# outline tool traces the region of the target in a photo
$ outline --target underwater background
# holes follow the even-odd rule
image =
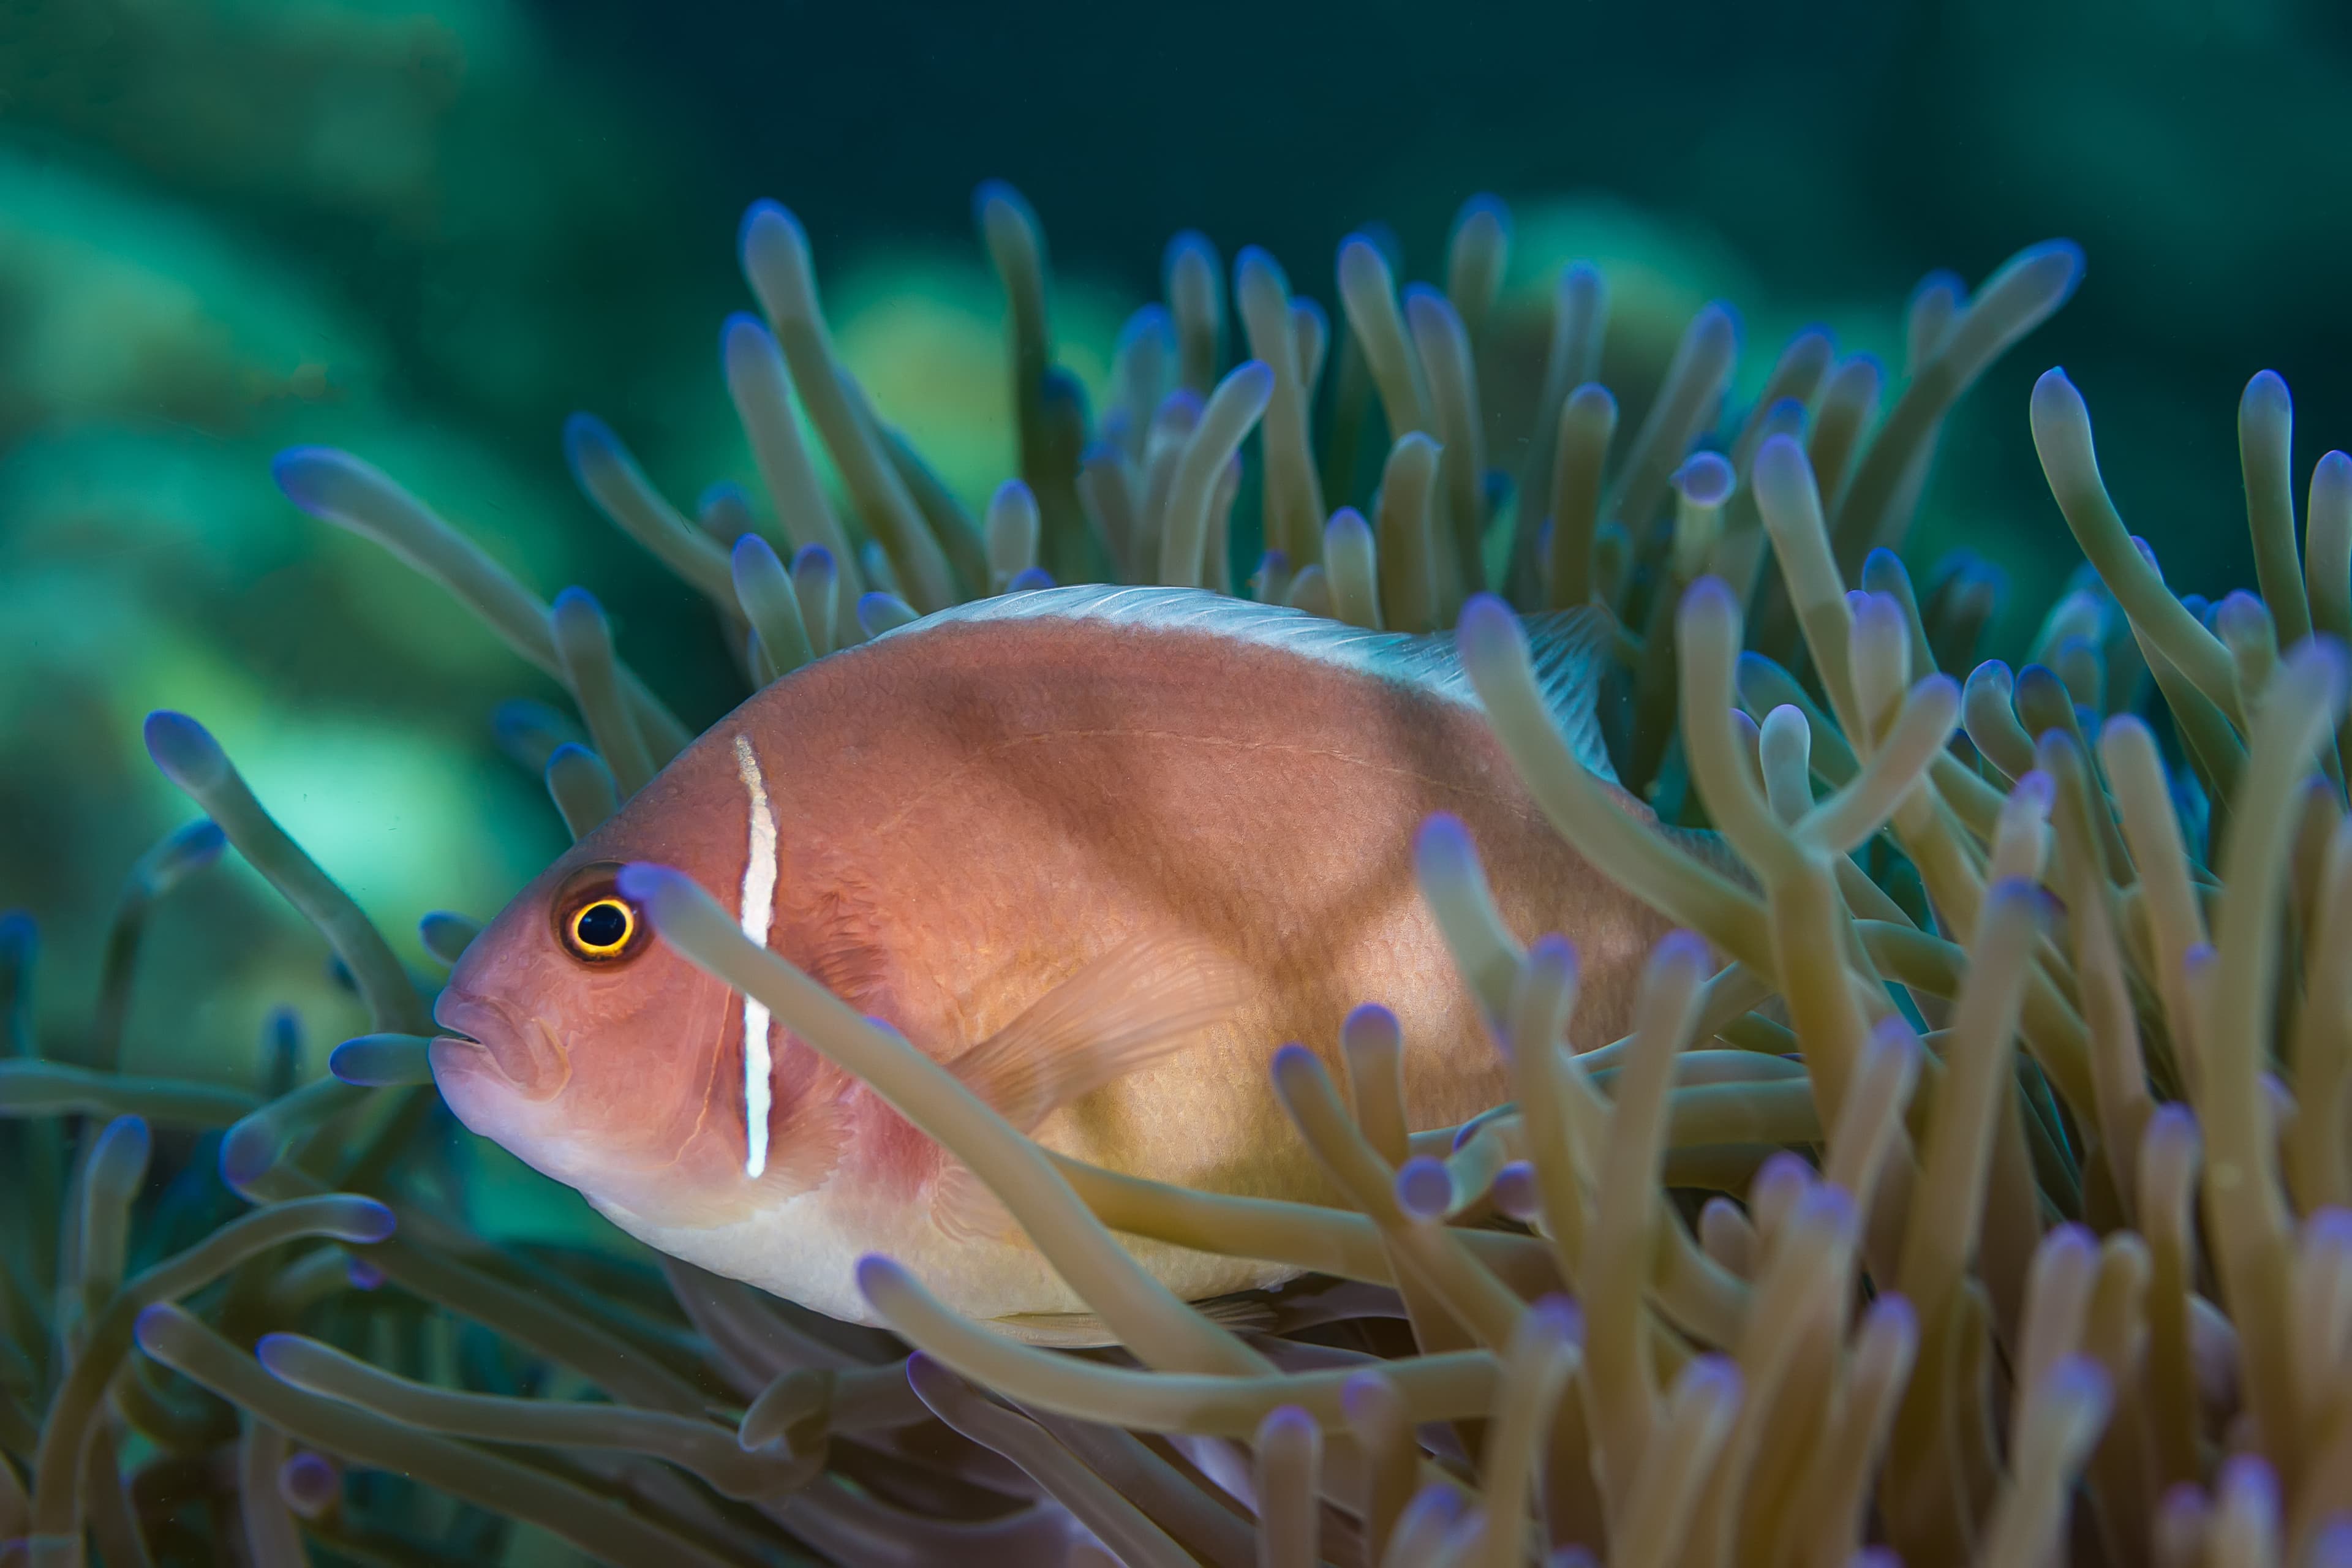
[[[1342,236],[1386,224],[1404,278],[1437,277],[1464,200],[1493,192],[1511,211],[1511,259],[1478,372],[1495,425],[1519,431],[1541,375],[1551,278],[1570,258],[1600,266],[1614,303],[1601,373],[1637,423],[1695,310],[1720,298],[1740,313],[1742,406],[1789,336],[1810,323],[1899,366],[1906,297],[1936,268],[1978,280],[2029,242],[2063,235],[2089,258],[2068,307],[1988,372],[1951,416],[1904,553],[1916,575],[1961,549],[1994,564],[2006,592],[1982,651],[2018,661],[2079,560],[2027,435],[2028,389],[2059,363],[2096,409],[2108,483],[2176,589],[2211,597],[2254,584],[2232,412],[2250,374],[2274,367],[2296,398],[2295,475],[2352,431],[2352,9],[2323,0],[1843,0],[1801,6],[1360,4],[1135,6],[480,0],[7,0],[0,11],[0,905],[38,917],[43,955],[31,1017],[50,1056],[82,1050],[125,869],[193,810],[149,761],[140,722],[154,708],[198,714],[279,820],[424,973],[418,920],[435,910],[486,919],[568,842],[535,768],[505,754],[492,718],[512,698],[563,699],[443,593],[369,542],[302,516],[271,483],[270,458],[289,446],[346,447],[395,475],[538,589],[595,584],[623,654],[698,731],[737,700],[739,678],[716,621],[583,498],[565,465],[565,419],[593,410],[673,499],[759,481],[719,373],[719,324],[751,301],[734,263],[737,224],[756,197],[787,202],[808,229],[841,360],[974,515],[1017,461],[1001,289],[973,228],[974,186],[1008,179],[1039,216],[1051,252],[1057,360],[1101,406],[1121,321],[1157,293],[1171,232],[1267,247],[1337,321],[1331,258]],[[234,854],[156,905],[119,1038],[126,1070],[261,1089],[278,1041],[299,1034],[303,1079],[368,1018],[308,927]],[[575,1199],[471,1142],[469,1217],[491,1237],[625,1246]]]
[[[723,712],[734,688],[716,627],[589,505],[564,471],[562,420],[583,408],[612,423],[669,495],[756,479],[718,371],[718,326],[750,300],[732,263],[735,225],[753,197],[785,200],[808,226],[845,360],[971,508],[1012,466],[999,292],[971,226],[971,190],[992,176],[1017,184],[1046,225],[1062,361],[1099,394],[1119,321],[1151,294],[1171,232],[1266,247],[1327,307],[1337,240],[1369,221],[1393,226],[1410,276],[1436,272],[1454,209],[1482,190],[1512,203],[1514,290],[1531,314],[1560,261],[1590,257],[1612,279],[1618,320],[1603,376],[1636,405],[1696,306],[1721,297],[1742,311],[1751,382],[1794,328],[1826,322],[1847,351],[1895,349],[1904,297],[1932,268],[1974,278],[2030,240],[2066,235],[2089,257],[2078,297],[1958,407],[1908,549],[1916,569],[1965,544],[2011,575],[1995,653],[2027,638],[2074,558],[2025,437],[2024,392],[2043,365],[2063,363],[2095,403],[2121,502],[2179,584],[2213,596],[2251,581],[2229,409],[2254,369],[2277,368],[2323,446],[2352,427],[2352,323],[2341,272],[2352,220],[2352,13],[2312,0],[2182,0],[1631,7],[1211,5],[1172,14],[1057,3],[997,6],[19,0],[0,16],[0,889],[48,929],[44,1020],[83,1018],[119,870],[187,808],[144,759],[137,721],[159,706],[202,714],[295,834],[413,956],[416,918],[443,907],[486,918],[563,843],[536,781],[496,754],[488,718],[502,698],[554,695],[432,585],[284,503],[267,459],[297,443],[350,446],[444,509],[544,592],[579,581],[605,595],[622,648],[698,727]],[[289,912],[234,868],[161,912],[126,1049],[144,1068],[234,1079],[273,1005],[294,1005],[321,1039],[356,1026]]]

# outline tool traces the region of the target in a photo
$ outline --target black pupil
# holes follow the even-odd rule
[[[610,900],[603,900],[587,907],[576,919],[576,933],[583,944],[593,948],[610,947],[620,943],[629,931],[628,913],[618,904]]]

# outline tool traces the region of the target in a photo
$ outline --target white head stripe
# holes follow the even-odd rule
[[[739,921],[744,934],[758,946],[766,947],[779,872],[779,847],[776,824],[760,767],[747,734],[739,733],[734,739],[740,775],[749,801],[749,841],[741,885]],[[745,1172],[748,1178],[759,1178],[766,1164],[772,1091],[771,1083],[770,1013],[765,1005],[746,994],[743,999],[744,1105],[747,1148]]]

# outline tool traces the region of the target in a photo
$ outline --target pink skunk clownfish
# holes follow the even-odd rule
[[[1100,1342],[1078,1300],[961,1165],[864,1086],[656,939],[616,880],[627,861],[674,865],[740,915],[743,929],[865,1014],[889,1023],[1045,1147],[1121,1172],[1224,1193],[1331,1202],[1330,1189],[1270,1092],[1268,1059],[1291,1039],[1334,1058],[1341,1020],[1360,1002],[1384,1002],[1402,1021],[1411,1125],[1450,1126],[1508,1097],[1507,1073],[1416,889],[1411,844],[1433,813],[1459,816],[1480,847],[1503,918],[1518,932],[1563,931],[1582,954],[1579,1036],[1604,1041],[1624,1031],[1643,957],[1669,923],[1595,871],[1545,823],[1491,732],[1446,636],[1387,635],[1195,589],[1066,587],[980,599],[812,663],[752,696],[527,888],[468,947],[437,1003],[433,1074],[454,1112],[658,1249],[846,1321],[873,1321],[852,1278],[859,1256],[893,1255],[954,1308],[1027,1339]],[[1590,768],[1610,777],[1592,717],[1599,627],[1573,612],[1528,623],[1537,665],[1558,719]],[[1296,1270],[1136,1239],[1129,1244],[1176,1292],[1195,1300],[1278,1284]]]

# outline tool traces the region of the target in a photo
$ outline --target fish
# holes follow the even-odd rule
[[[437,999],[430,1063],[440,1094],[462,1124],[580,1193],[622,1229],[660,1251],[848,1322],[877,1322],[854,1284],[860,1257],[889,1254],[958,1311],[1023,1339],[1086,1343],[1086,1307],[961,1163],[771,1016],[663,945],[618,881],[628,862],[674,866],[740,916],[743,931],[906,1038],[1046,1149],[1118,1172],[1219,1193],[1334,1205],[1339,1199],[1271,1092],[1271,1056],[1297,1040],[1336,1066],[1341,1022],[1360,1003],[1385,1005],[1402,1026],[1406,1113],[1415,1131],[1456,1125],[1509,1097],[1508,1068],[1416,887],[1412,844],[1433,813],[1458,817],[1479,848],[1500,914],[1517,934],[1565,933],[1581,956],[1576,1030],[1593,1045],[1625,1032],[1643,957],[1670,923],[1580,858],[1546,821],[1487,723],[1447,634],[1382,633],[1197,588],[1066,586],[1011,593],[943,610],[805,665],[750,697],[527,887],[468,944]],[[1527,633],[1554,718],[1585,765],[1614,786],[1594,712],[1607,627],[1591,611],[1532,617]],[[1202,1301],[1278,1287],[1297,1269],[1131,1237],[1125,1244],[1176,1294]]]

